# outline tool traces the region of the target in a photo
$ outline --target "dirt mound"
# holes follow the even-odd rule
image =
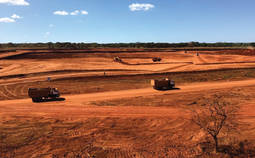
[[[80,58],[89,57],[93,55],[90,54],[94,54],[93,56],[104,57],[109,57],[109,54],[122,54],[122,57],[129,57],[124,54],[126,53],[130,54],[135,53],[139,53],[158,52],[176,52],[176,51],[161,49],[87,49],[85,50],[26,50],[18,51],[12,55],[7,56],[3,57],[0,56],[1,59],[13,59],[11,60],[18,59],[49,59],[68,58]],[[143,58],[145,57],[143,56],[137,56]],[[110,55],[112,59],[113,56],[114,55]],[[21,52],[23,53],[18,53]]]
[[[222,50],[210,51],[212,52],[208,51],[199,51],[198,49],[199,53],[206,54],[210,54],[225,55],[238,55],[251,56],[255,56],[255,49],[232,49],[228,50]]]
[[[78,58],[85,57],[89,56],[87,54],[77,53],[73,53],[57,52],[31,52],[27,53],[20,54],[9,56],[2,58],[3,59],[9,59],[13,60],[22,59],[50,59],[67,58]]]
[[[73,69],[75,70],[58,70],[52,71],[38,72],[34,73],[20,74],[10,75],[4,76],[0,76],[0,79],[4,79],[21,78],[25,78],[30,77],[51,75],[63,74],[76,73],[93,72],[107,72],[124,71],[135,71],[135,70],[119,69],[105,69],[89,70],[77,70]]]

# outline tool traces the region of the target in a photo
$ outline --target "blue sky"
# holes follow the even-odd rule
[[[192,41],[205,42],[255,42],[255,8],[255,0],[158,0],[0,0],[0,43],[13,42],[17,43],[24,42],[96,42],[100,43],[123,42],[188,42]]]

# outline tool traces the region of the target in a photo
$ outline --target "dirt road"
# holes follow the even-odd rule
[[[151,88],[139,89],[126,90],[122,91],[105,92],[101,93],[85,94],[80,95],[66,96],[67,101],[66,102],[71,104],[72,103],[78,104],[92,101],[107,100],[115,99],[128,98],[144,96],[155,95],[160,95],[178,93],[183,93],[195,91],[209,90],[212,89],[220,89],[236,87],[242,86],[246,86],[255,85],[255,80],[248,80],[244,81],[240,81],[224,82],[218,83],[220,82],[214,83],[203,83],[188,85],[183,86],[179,86],[178,89],[174,90],[164,91],[158,91]]]
[[[67,99],[66,100],[66,105],[70,105],[73,103],[77,104],[82,103],[83,105],[88,102],[94,101],[105,100],[118,99],[125,98],[129,98],[142,96],[155,95],[160,95],[178,93],[183,93],[187,92],[198,91],[214,89],[222,89],[235,87],[239,87],[250,86],[255,85],[255,79],[250,80],[237,81],[221,82],[200,83],[199,83],[181,86],[177,86],[177,89],[173,90],[165,91],[159,91],[152,89],[154,88],[134,89],[119,91],[106,92],[98,93],[86,94],[76,95],[70,95],[62,96]],[[29,103],[32,101],[29,99],[24,99],[20,100],[16,100],[0,101],[0,105],[3,104]]]

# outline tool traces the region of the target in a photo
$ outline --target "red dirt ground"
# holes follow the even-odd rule
[[[198,57],[195,52],[191,52],[164,50],[145,50],[139,51],[135,49],[122,52],[118,49],[95,49],[91,52],[81,51],[32,51],[27,50],[0,54],[0,83],[4,90],[0,91],[0,95],[13,100],[0,101],[0,157],[76,157],[80,154],[85,157],[93,155],[99,157],[194,157],[202,152],[197,143],[205,135],[200,129],[190,122],[191,114],[190,109],[200,107],[192,104],[203,96],[220,92],[228,93],[233,92],[239,94],[231,98],[239,100],[240,111],[238,113],[238,119],[243,122],[243,133],[237,136],[239,141],[246,139],[251,141],[255,140],[254,130],[255,126],[254,122],[255,114],[253,109],[255,105],[253,90],[255,86],[255,79],[235,81],[194,83],[178,86],[179,90],[167,91],[158,91],[148,88],[134,89],[75,95],[64,95],[65,101],[61,101],[37,103],[32,103],[31,99],[22,99],[14,98],[21,92],[25,92],[23,84],[16,87],[15,91],[11,91],[7,85],[16,83],[37,82],[49,76],[60,79],[69,76],[102,76],[105,71],[109,75],[151,74],[158,73],[192,71],[232,68],[246,68],[255,67],[255,56],[246,56],[253,55],[252,51],[245,54],[246,50],[240,52],[227,50],[215,53],[201,52]],[[139,106],[135,106],[132,100],[141,98],[145,101]],[[151,58],[156,56],[164,59],[159,63],[153,63]],[[112,61],[115,56],[121,57],[124,62],[120,63]],[[100,105],[100,101],[106,102],[108,106]],[[157,101],[149,98],[162,98]],[[116,106],[113,102],[117,103],[124,106]],[[187,106],[187,99],[192,103]],[[23,74],[27,74],[26,78],[22,78]]]

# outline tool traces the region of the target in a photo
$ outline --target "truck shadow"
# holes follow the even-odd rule
[[[173,88],[169,89],[156,89],[154,90],[161,91],[169,91],[176,90],[180,90],[180,88]]]
[[[48,99],[44,99],[36,103],[44,102],[48,102],[59,101],[65,101],[67,99],[63,98],[52,98]]]

